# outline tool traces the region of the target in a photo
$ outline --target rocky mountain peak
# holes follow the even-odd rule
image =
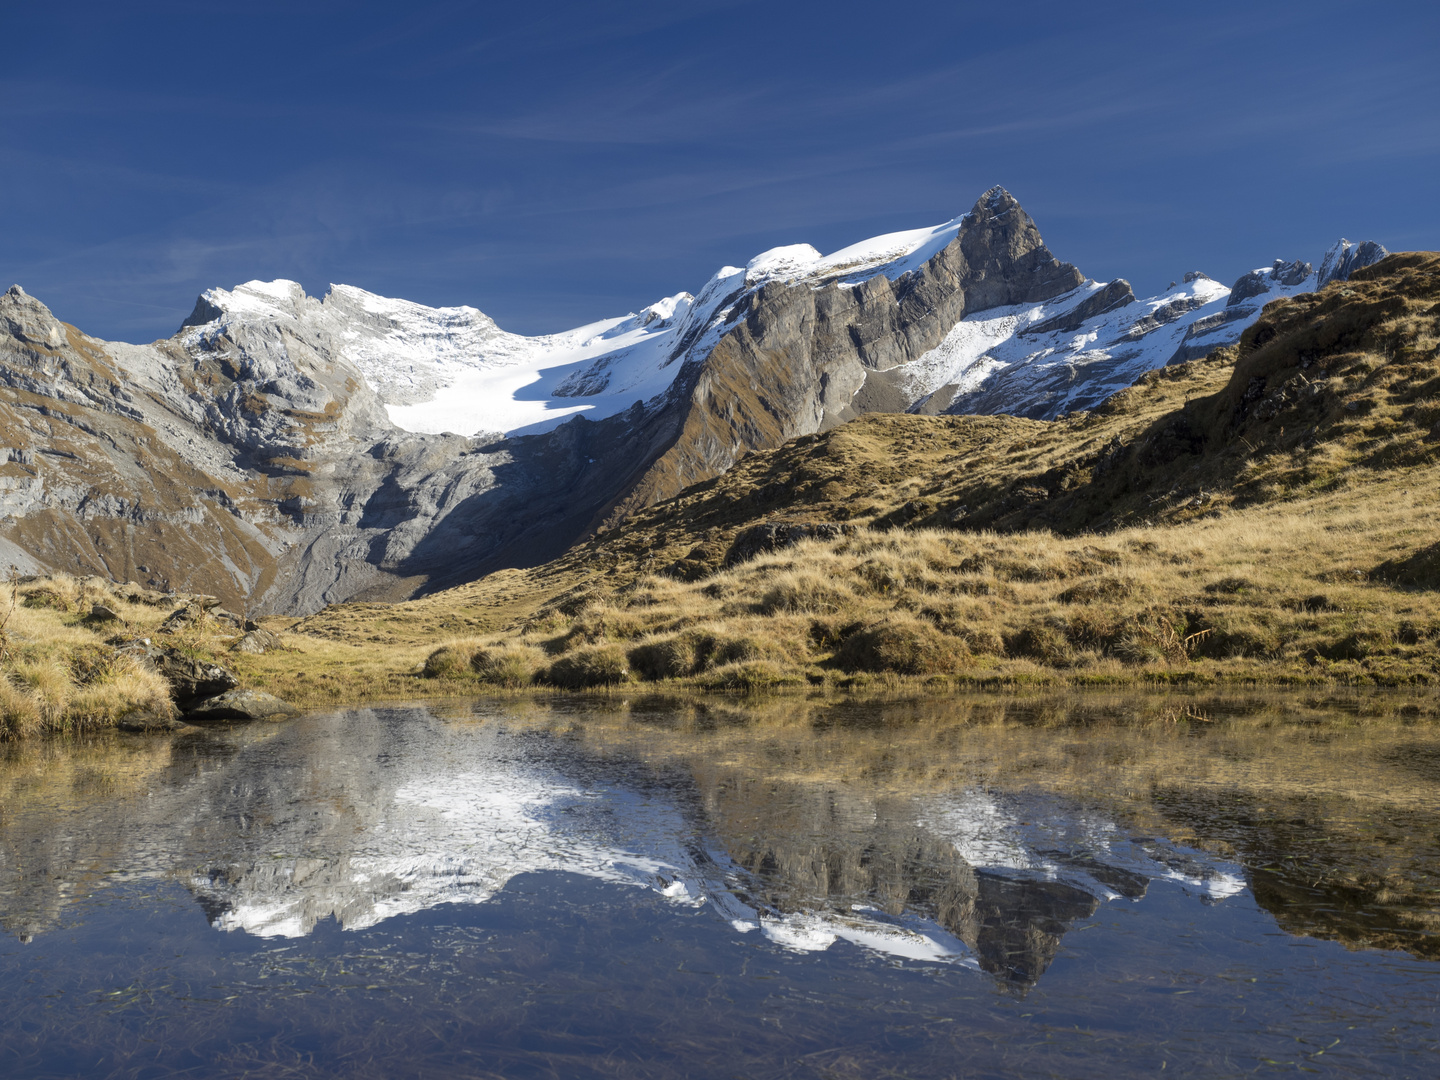
[[[1059,262],[1048,250],[1035,223],[1012,194],[998,186],[984,193],[964,219],[955,241],[965,265],[961,276],[967,314],[1005,305],[1043,301],[1079,287],[1086,278],[1074,265]]]
[[[0,296],[0,328],[11,336],[33,347],[37,346],[48,352],[58,349],[65,341],[65,329],[42,302],[26,293],[17,283]]]
[[[1018,201],[1002,185],[995,185],[983,193],[979,198],[970,213],[977,215],[983,210],[998,214],[1019,205]]]
[[[223,310],[210,301],[204,293],[197,297],[195,305],[191,313],[181,324],[180,331],[192,327],[204,325],[222,318],[224,314]]]
[[[1316,284],[1317,290],[1336,280],[1347,280],[1354,271],[1377,263],[1390,252],[1380,244],[1370,241],[1353,244],[1343,237],[1326,253],[1322,261]]]

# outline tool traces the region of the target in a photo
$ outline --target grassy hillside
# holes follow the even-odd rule
[[[243,679],[306,706],[536,684],[574,688],[653,683],[700,690],[1069,684],[1276,682],[1430,685],[1440,671],[1440,254],[1397,254],[1341,284],[1271,305],[1235,348],[1153,373],[1094,411],[1044,423],[1008,417],[873,415],[744,459],[723,477],[693,487],[535,569],[508,571],[408,604],[343,604],[302,620],[269,620],[283,646],[259,656],[236,654],[223,626],[191,628],[180,645],[231,666]],[[85,650],[117,653],[117,628],[92,624],[84,603],[38,610],[21,597],[5,659],[12,713],[64,723],[104,723],[120,706],[46,707],[44,696],[89,702]],[[131,635],[157,632],[164,612],[140,605],[122,609]],[[65,688],[43,691],[33,665],[55,661],[71,674]]]
[[[670,679],[701,688],[884,684],[917,679],[941,685],[1235,680],[1430,683],[1440,671],[1440,554],[1436,495],[1440,480],[1440,255],[1400,254],[1323,291],[1272,304],[1236,348],[1150,374],[1093,412],[1046,423],[1007,417],[871,416],[748,458],[718,480],[701,484],[535,570],[508,572],[413,604],[333,608],[293,627],[302,634],[407,648],[457,639],[429,663],[432,675],[517,685],[535,680],[568,687]],[[745,559],[759,525],[832,533]]]

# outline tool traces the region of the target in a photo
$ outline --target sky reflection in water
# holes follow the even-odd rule
[[[319,714],[281,727],[214,730],[172,743],[138,739],[91,747],[10,748],[0,767],[0,922],[14,936],[0,949],[1,1065],[9,1075],[278,1071],[424,1076],[428,1070],[583,1075],[868,1075],[883,1062],[910,1076],[979,1072],[1110,1076],[1170,1067],[1207,1076],[1320,1064],[1359,1075],[1431,1075],[1434,1066],[1436,815],[1413,764],[1435,746],[1428,718],[1407,713],[1364,722],[1338,712],[1320,729],[1311,716],[1246,702],[1200,722],[1160,701],[1069,706],[994,703],[739,707],[664,703],[501,703]],[[1356,953],[1323,938],[1387,947]]]

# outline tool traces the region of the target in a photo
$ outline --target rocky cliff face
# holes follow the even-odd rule
[[[732,326],[706,355],[694,359],[673,386],[667,405],[677,429],[673,442],[617,506],[618,514],[672,496],[690,484],[718,475],[751,449],[774,446],[872,411],[904,411],[910,404],[895,375],[937,347],[955,325],[971,313],[1005,305],[1038,304],[1079,288],[1086,279],[1074,266],[1058,262],[1046,248],[1033,221],[1007,192],[994,188],[962,220],[953,239],[922,264],[891,276],[883,266],[859,278],[843,271],[766,280],[735,302],[725,319]]]
[[[474,308],[430,309],[338,285],[320,300],[287,281],[206,292],[175,337],[143,346],[99,341],[62,322],[17,286],[0,298],[0,557],[19,567],[101,574],[169,589],[215,593],[236,609],[306,613],[347,598],[394,599],[551,558],[597,527],[723,472],[742,455],[876,411],[1009,412],[1044,418],[1096,404],[1144,371],[1234,341],[1268,299],[1339,278],[1385,254],[1377,245],[1336,245],[1316,276],[1309,264],[1280,262],[1244,277],[1232,291],[1196,273],[1158,298],[1138,302],[1126,281],[1096,283],[1048,252],[1033,221],[1010,194],[996,187],[962,217],[933,229],[883,236],[826,257],[804,245],[767,252],[743,268],[723,268],[698,294],[678,293],[637,314],[541,339],[508,334]]]

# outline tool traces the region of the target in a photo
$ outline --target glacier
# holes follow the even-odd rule
[[[826,255],[807,244],[780,246],[757,255],[744,267],[723,266],[696,294],[681,291],[634,312],[557,333],[529,337],[504,331],[482,311],[468,306],[434,308],[337,283],[317,302],[292,281],[254,282],[205,292],[201,301],[212,317],[189,330],[195,340],[231,333],[236,325],[284,322],[306,307],[341,341],[340,351],[379,396],[393,425],[412,433],[510,436],[542,433],[577,415],[599,421],[664,395],[687,360],[701,360],[728,330],[745,301],[767,284],[854,287],[881,273],[894,282],[915,271],[957,237],[966,215],[940,225],[874,237]],[[1092,407],[1150,370],[1197,357],[1236,340],[1270,301],[1319,288],[1389,253],[1378,244],[1341,240],[1326,253],[1317,272],[1310,263],[1281,260],[1249,272],[1230,288],[1194,270],[1159,295],[1135,301],[1126,281],[1093,281],[1046,302],[989,309],[962,318],[938,346],[895,370],[896,383],[910,411],[929,413],[1009,413],[1043,419]],[[1087,319],[1083,304],[1114,297]]]

